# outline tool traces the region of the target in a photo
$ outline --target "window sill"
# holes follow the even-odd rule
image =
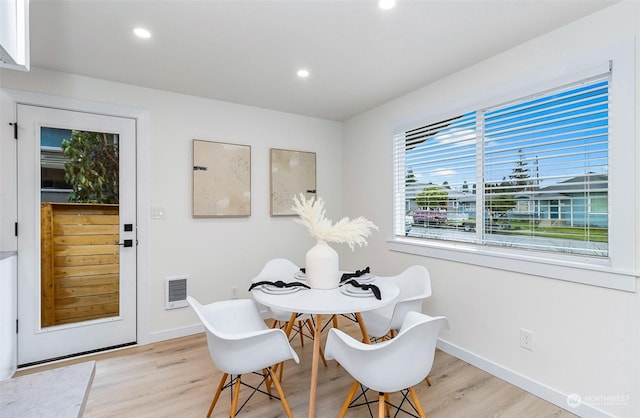
[[[468,244],[408,238],[396,237],[388,241],[390,250],[405,253],[469,264],[566,281],[631,292],[636,292],[637,274],[632,272],[618,271],[609,265],[609,261],[584,257],[562,256],[553,257],[549,255],[531,251],[514,251],[513,249],[491,248]]]

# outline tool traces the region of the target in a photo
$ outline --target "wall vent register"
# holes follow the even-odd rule
[[[187,307],[188,305],[187,299],[188,291],[189,276],[178,276],[176,277],[169,277],[166,279],[165,298],[165,309],[173,309]]]

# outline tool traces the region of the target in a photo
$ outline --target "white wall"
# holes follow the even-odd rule
[[[424,305],[426,313],[447,315],[452,329],[443,335],[442,347],[569,409],[565,395],[576,393],[592,405],[572,410],[582,415],[599,415],[598,409],[619,417],[639,417],[640,411],[640,294],[618,291],[437,259],[391,252],[387,240],[392,232],[391,169],[391,130],[399,124],[409,122],[418,115],[436,111],[454,103],[464,102],[466,96],[485,92],[489,95],[514,79],[533,77],[542,69],[557,68],[559,76],[565,66],[584,56],[638,36],[640,32],[640,2],[624,2],[474,66],[347,121],[344,128],[344,154],[351,164],[344,164],[345,186],[345,216],[365,216],[381,227],[366,247],[343,255],[343,263],[361,266],[370,265],[377,274],[392,274],[411,264],[423,264],[431,270],[434,296]],[[519,328],[525,328],[534,331],[535,352],[519,348]],[[636,126],[640,125],[638,96],[636,92]],[[636,143],[640,144],[640,137],[636,127]],[[636,190],[636,202],[640,197],[640,191]]]
[[[149,278],[148,299],[142,302],[149,309],[141,315],[149,317],[149,335],[139,335],[142,342],[180,335],[197,321],[189,308],[166,311],[164,307],[164,285],[166,277],[187,274],[191,276],[191,293],[204,302],[231,298],[231,286],[239,286],[239,297],[247,297],[248,282],[269,258],[285,256],[303,265],[305,251],[314,243],[302,226],[295,224],[290,217],[269,217],[269,148],[277,148],[317,152],[317,193],[326,199],[328,216],[336,217],[341,213],[342,185],[342,127],[339,123],[233,104],[32,68],[30,73],[0,70],[0,88],[36,92],[138,108],[148,111],[148,156],[142,170],[148,165],[148,173],[143,173],[148,179],[148,201],[139,204],[164,207],[166,215],[164,220],[148,220],[148,234]],[[246,218],[192,218],[192,139],[228,142],[251,145],[252,214]],[[11,167],[12,130],[3,128],[0,132],[3,149],[1,160]],[[15,250],[12,223],[2,222],[2,250]],[[10,198],[15,195],[15,181],[6,181],[0,179],[0,193]],[[3,218],[10,217],[16,205],[3,197]],[[3,112],[8,113],[6,99],[3,94]]]

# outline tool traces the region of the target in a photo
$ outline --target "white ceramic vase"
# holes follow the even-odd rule
[[[339,271],[339,258],[338,253],[323,240],[318,240],[316,245],[309,250],[306,254],[305,261],[305,268],[306,282],[311,288],[318,289],[333,289],[338,287],[340,278]]]

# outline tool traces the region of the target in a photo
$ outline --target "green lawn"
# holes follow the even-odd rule
[[[507,222],[510,228],[506,229],[501,228],[492,230],[495,233],[544,237],[567,239],[583,241],[608,243],[608,229],[595,227],[586,228],[582,227],[552,226],[541,226],[533,222],[522,220],[510,220],[500,220],[496,223],[500,226]],[[466,222],[475,222],[475,219],[470,219]]]

